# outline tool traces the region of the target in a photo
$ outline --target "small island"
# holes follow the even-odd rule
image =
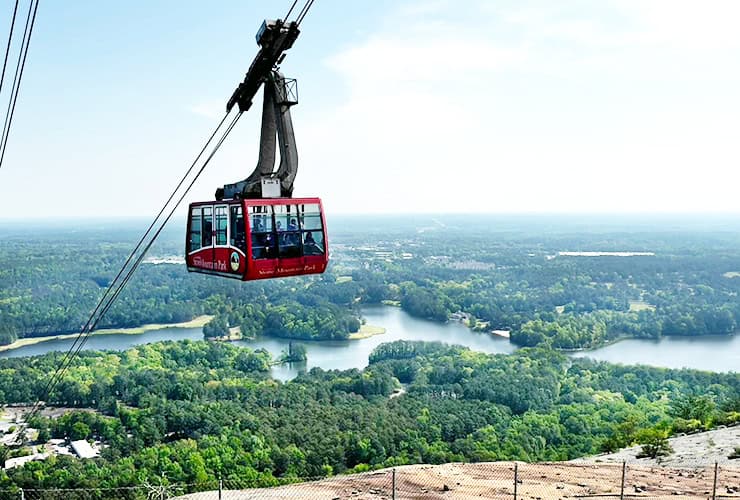
[[[307,360],[307,356],[306,349],[305,345],[297,343],[291,341],[288,345],[288,349],[281,354],[280,361],[281,363],[304,362]]]

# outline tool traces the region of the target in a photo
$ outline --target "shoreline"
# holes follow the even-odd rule
[[[163,324],[146,324],[139,327],[123,328],[109,328],[92,331],[90,335],[110,335],[114,334],[133,335],[139,335],[151,331],[162,330],[172,328],[199,328],[210,322],[213,316],[209,315],[202,315],[196,317],[189,321],[177,323]],[[29,337],[17,340],[11,344],[0,346],[0,352],[3,352],[48,341],[57,340],[64,340],[76,338],[80,333],[72,333],[38,337]]]

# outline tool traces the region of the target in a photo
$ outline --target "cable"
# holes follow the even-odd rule
[[[68,351],[64,359],[48,382],[41,397],[37,401],[26,420],[30,420],[40,412],[40,403],[46,399],[62,378],[74,359],[83,348],[89,337],[123,290],[166,225],[178,207],[217,152],[243,113],[239,112],[234,118],[221,137],[190,183],[172,208],[167,216],[141,252],[117,287],[114,286],[115,281],[109,286],[103,299],[102,298],[73,344]],[[130,255],[117,277],[121,275],[157,221],[192,170],[194,166],[223,124],[228,114],[228,112],[206,143],[196,159],[181,180],[135,249]],[[112,289],[116,289],[106,302],[105,297]]]
[[[0,77],[0,92],[1,94],[7,63],[10,50],[12,37],[15,23],[19,0],[16,0],[11,22],[5,56],[3,65],[2,74]]]
[[[80,341],[82,335],[94,329],[91,325],[93,320],[110,293],[117,285],[116,284],[123,273],[159,219],[197,163],[213,139],[228,117],[228,113],[223,117],[185,173],[161,209],[135,247],[132,251],[114,279],[109,285],[78,336],[70,347],[65,356],[60,367],[65,365],[70,361],[70,357]],[[61,368],[58,368],[49,380],[44,390],[43,394],[48,396]]]
[[[93,324],[90,331],[94,330],[104,315],[108,310],[131,278],[152,245],[174,213],[177,208],[189,191],[222,144],[238,120],[241,115],[241,111],[234,119],[227,129],[224,134],[190,184],[170,212],[165,220],[140,255],[132,268],[127,274],[122,283],[116,291],[114,295]],[[77,353],[81,350],[89,336],[89,332],[87,336],[78,348]]]
[[[311,0],[306,0],[306,1],[298,14],[296,18],[296,23],[301,18],[306,10],[307,7],[310,1]]]
[[[116,288],[116,283],[162,214],[211,142],[227,118],[228,112],[218,125],[168,199],[122,267],[117,276],[109,286],[85,325],[66,354],[61,364],[49,380],[43,392],[43,397],[39,399],[32,409],[29,419],[38,412],[37,405],[48,397],[55,385],[59,382],[75,356],[79,353],[87,338],[120,292],[120,287],[124,286],[143,257],[136,261],[135,266]],[[113,289],[116,289],[113,296],[106,302],[106,298]],[[215,149],[219,148],[225,137],[221,138]],[[144,251],[148,250],[153,242],[153,239]],[[104,309],[96,316],[102,305]],[[234,126],[230,125],[227,134]],[[215,154],[214,150],[207,161]],[[160,229],[154,237],[158,237]],[[202,173],[203,166],[198,174]],[[178,205],[183,199],[178,200]],[[192,183],[188,188],[192,188]]]
[[[240,111],[232,121],[211,153],[205,161],[177,202],[172,208],[169,214],[141,253],[123,280],[105,306],[84,335],[79,345],[73,354],[72,359],[77,356],[82,349],[99,322],[110,308],[123,290],[143,260],[147,253],[178,207],[223,143],[235,125],[242,113]],[[59,381],[71,362],[66,367],[59,376]]]
[[[0,151],[0,167],[1,169],[5,153],[13,117],[16,105],[29,47],[37,12],[39,0],[36,0],[34,4],[33,0],[29,5],[29,10],[24,31],[24,34],[21,46],[22,59],[19,52],[19,57],[10,98],[1,140],[2,144]],[[31,18],[31,9],[33,6],[33,15]],[[29,18],[30,20],[30,28],[29,25]]]
[[[186,189],[174,205],[166,218],[139,256],[133,266],[128,272],[121,284],[91,326],[90,332],[94,330],[104,315],[112,305],[115,300],[133,275],[134,272],[142,262],[148,251],[154,243],[159,235],[178,207],[195,183],[223,143],[235,125],[243,112],[239,112],[232,121],[210,154],[196,174]],[[77,351],[78,353],[88,338],[86,337]]]
[[[314,2],[314,0],[307,0],[306,5],[305,3],[304,7],[299,14],[296,21],[298,27],[301,23],[307,14]]]
[[[287,20],[294,8],[297,3],[298,0],[294,0],[290,8],[287,13],[283,18],[283,22],[287,22]]]

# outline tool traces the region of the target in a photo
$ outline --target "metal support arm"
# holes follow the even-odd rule
[[[244,180],[233,184],[228,184],[216,190],[216,198],[220,200],[226,198],[262,198],[262,179],[278,179],[280,183],[280,197],[291,197],[298,163],[290,107],[297,103],[296,82],[292,79],[285,79],[276,66],[285,58],[285,51],[291,48],[300,32],[296,22],[284,22],[280,19],[264,21],[256,36],[256,40],[260,48],[244,79],[233,93],[227,104],[227,112],[237,105],[242,113],[251,107],[253,98],[264,83],[264,99],[258,164],[254,171]],[[276,136],[279,141],[280,163],[278,170],[274,172],[276,144]]]
[[[272,70],[264,87],[264,96],[260,142],[259,157],[256,168],[245,180],[226,185],[216,191],[216,199],[245,198],[262,198],[262,179],[267,178],[280,180],[280,197],[291,197],[298,164],[298,158],[293,126],[289,107],[297,103],[296,82],[292,79],[286,79],[278,70]],[[280,162],[277,171],[274,171],[276,146],[276,137],[279,142]]]

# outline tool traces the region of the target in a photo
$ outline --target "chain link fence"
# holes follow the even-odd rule
[[[247,481],[227,480],[193,484],[145,484],[127,488],[67,489],[24,489],[0,490],[0,500],[105,500],[109,499],[142,500],[177,499],[181,500],[304,499],[352,500],[387,499],[471,499],[475,498],[529,500],[588,498],[593,499],[740,499],[740,465],[728,464],[697,465],[693,467],[669,467],[626,464],[496,462],[467,464],[413,465],[365,473],[324,478],[297,478],[278,480],[286,484],[270,488],[250,488]]]

